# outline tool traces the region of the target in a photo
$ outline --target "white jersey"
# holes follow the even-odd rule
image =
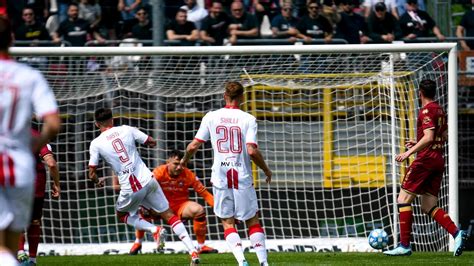
[[[253,185],[252,172],[250,158],[248,154],[246,144],[253,144],[257,145],[257,125],[255,117],[239,109],[225,106],[227,107],[218,110],[209,112],[204,116],[199,129],[195,137],[196,141],[205,142],[210,138],[213,147],[214,159],[212,170],[211,179],[213,186],[220,188],[247,188]]]
[[[57,113],[58,109],[54,95],[47,83],[45,79],[40,72],[26,65],[4,58],[0,58],[0,165],[4,166],[0,169],[0,186],[15,186],[22,187],[33,183],[35,178],[34,171],[35,160],[31,151],[31,121],[33,113],[40,118],[48,114]]]
[[[115,173],[118,177],[120,185],[122,191],[127,192],[136,192],[146,185],[153,177],[151,172],[142,160],[139,154],[136,146],[136,142],[145,143],[149,136],[134,127],[124,125],[110,128],[103,132],[90,143],[90,156],[89,167],[96,167],[99,163],[99,157],[102,157],[112,168]]]

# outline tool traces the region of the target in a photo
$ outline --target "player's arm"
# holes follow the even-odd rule
[[[91,166],[90,164],[89,169],[89,179],[98,187],[103,187],[105,182],[104,179],[99,179],[96,172],[97,166]]]
[[[423,131],[423,137],[413,146],[407,151],[396,156],[396,161],[401,162],[403,161],[413,154],[418,152],[430,145],[434,140],[435,135],[435,131],[434,128],[428,128]]]
[[[270,169],[267,165],[263,157],[263,156],[256,145],[252,143],[248,143],[247,145],[247,149],[248,153],[252,160],[257,166],[263,170],[266,176],[266,182],[270,184],[272,176],[272,172]]]
[[[189,161],[194,155],[200,147],[202,144],[202,142],[196,139],[194,139],[187,147],[184,155],[180,162],[183,167],[185,167]]]
[[[201,196],[206,202],[206,203],[212,207],[214,206],[214,200],[213,196],[199,180],[197,176],[193,176],[192,178],[194,178],[192,185],[197,194]]]
[[[57,162],[54,158],[53,154],[50,153],[45,155],[42,158],[49,170],[50,175],[53,180],[53,183],[51,188],[52,190],[52,197],[57,198],[60,196],[59,172],[58,165],[57,167]]]
[[[154,137],[148,136],[147,140],[143,143],[146,145],[151,148],[153,148],[157,145],[157,141],[153,138]]]

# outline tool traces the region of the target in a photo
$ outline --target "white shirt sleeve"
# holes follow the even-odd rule
[[[245,134],[245,143],[248,144],[253,144],[258,145],[257,140],[257,128],[256,118],[253,117],[249,122],[249,125],[246,133]]]
[[[147,140],[149,136],[138,129],[139,128],[133,127],[129,127],[135,140],[141,144],[145,143]]]
[[[209,121],[208,114],[205,115],[202,120],[199,128],[197,134],[196,132],[195,139],[197,139],[198,141],[202,141],[205,142],[208,140],[209,140],[210,135],[209,128]]]
[[[89,152],[90,154],[89,166],[97,166],[99,163],[99,159],[100,155],[96,146],[93,141],[90,146]]]
[[[34,87],[32,96],[33,102],[33,110],[38,117],[42,117],[45,115],[58,112],[57,102],[52,91],[49,86],[47,82],[41,73],[37,71],[33,71],[35,77],[31,80],[34,80],[33,87]]]

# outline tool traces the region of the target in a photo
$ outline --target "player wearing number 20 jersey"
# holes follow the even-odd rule
[[[265,247],[265,235],[258,218],[258,208],[256,192],[253,186],[253,181],[251,165],[251,159],[265,172],[267,184],[271,181],[272,172],[266,164],[257,146],[257,125],[255,117],[240,110],[239,105],[243,101],[244,89],[239,82],[228,82],[225,86],[224,98],[227,104],[224,108],[205,114],[194,140],[187,146],[186,153],[181,162],[183,168],[204,141],[211,140],[214,153],[214,160],[212,168],[211,181],[213,185],[214,203],[214,212],[222,221],[224,229],[224,236],[239,265],[247,265],[243,252],[241,240],[235,228],[235,219],[245,221],[249,231],[249,237],[261,265],[268,265]]]
[[[253,186],[253,179],[250,158],[247,149],[247,144],[257,145],[257,125],[255,117],[241,110],[237,107],[228,105],[218,110],[207,113],[202,120],[201,125],[195,137],[197,141],[204,142],[210,139],[212,144],[214,155],[214,159],[212,168],[211,181],[214,187],[219,188],[247,188]]]

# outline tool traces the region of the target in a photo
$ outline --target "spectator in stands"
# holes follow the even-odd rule
[[[398,24],[396,19],[391,13],[387,12],[387,9],[384,3],[380,2],[375,5],[374,10],[368,17],[368,36],[372,41],[374,43],[390,43],[395,40],[395,33],[399,32],[398,28]]]
[[[366,43],[370,40],[367,35],[367,24],[364,17],[358,14],[354,13],[354,9],[356,0],[341,0],[341,6],[343,10],[341,14],[341,19],[337,26],[337,32],[336,36],[345,39],[348,43],[353,44],[362,44]]]
[[[20,2],[24,2],[25,4],[25,8],[27,7],[32,9],[35,15],[35,19],[38,23],[42,24],[46,24],[46,20],[49,16],[49,12],[48,8],[49,4],[49,1],[45,0],[29,0],[25,1],[18,1]]]
[[[335,33],[337,24],[341,21],[341,16],[337,9],[337,7],[334,2],[333,0],[323,0],[321,6],[320,15],[326,18],[330,23],[333,28],[333,33],[334,31]]]
[[[258,29],[258,23],[256,17],[252,14],[245,12],[243,2],[233,2],[231,6],[231,10],[230,25],[228,26],[229,38],[229,42],[232,44],[236,44],[238,39],[246,39],[257,38],[259,34]]]
[[[150,20],[149,21],[149,16],[147,10],[142,7],[138,9],[136,13],[136,17],[138,21],[138,23],[133,26],[132,29],[132,37],[141,40],[153,40],[152,24]]]
[[[96,0],[81,0],[80,4],[79,5],[79,18],[86,20],[90,25],[90,27],[96,30],[98,30],[100,21],[101,21],[102,13],[100,5],[98,4]]]
[[[68,8],[70,4],[76,2],[72,0],[57,0],[58,7],[58,11],[59,21],[62,22],[68,19]]]
[[[275,38],[288,38],[289,42],[293,43],[297,40],[297,36],[298,32],[296,28],[298,21],[295,17],[292,16],[292,11],[293,11],[291,3],[285,2],[287,3],[283,3],[281,10],[281,14],[277,15],[272,21],[271,24],[272,36]]]
[[[23,20],[23,24],[18,27],[15,32],[15,40],[20,41],[32,41],[34,46],[34,41],[39,40],[51,40],[50,36],[44,25],[36,20],[34,10],[28,7],[23,9],[22,16]],[[21,44],[16,46],[22,46]]]
[[[427,37],[431,36],[431,32],[435,35],[438,40],[444,41],[445,37],[440,30],[436,25],[434,21],[429,14],[424,11],[418,9],[417,0],[406,0],[407,4],[406,5],[407,12],[403,14],[400,18],[399,22],[401,34],[403,38],[411,40],[415,39],[419,37]]]
[[[473,9],[466,11],[461,20],[460,24],[457,26],[456,35],[459,38],[470,37],[474,37],[474,7]],[[470,50],[474,49],[474,40],[460,40],[460,44],[462,49],[466,51],[470,51]],[[474,4],[474,0],[471,0],[473,5]]]
[[[229,23],[229,18],[226,13],[223,12],[223,7],[221,2],[214,1],[209,9],[209,15],[203,20],[201,29],[200,33],[200,37],[203,42],[209,45],[222,45],[224,40],[227,36],[227,30]]]
[[[307,8],[309,13],[301,19],[297,25],[298,34],[298,38],[302,38],[307,43],[311,43],[313,39],[323,39],[326,44],[332,42],[333,28],[327,19],[320,15],[319,14],[320,5],[317,0],[308,0]]]
[[[175,40],[179,41],[179,45],[190,46],[194,45],[199,38],[199,33],[193,22],[187,21],[187,10],[180,9],[176,14],[175,19],[167,25],[166,30],[167,39],[172,41]]]
[[[131,32],[131,28],[137,23],[136,17],[135,19],[136,12],[141,5],[142,4],[142,0],[119,0],[118,5],[118,9],[121,13],[122,20],[123,22],[121,31],[122,35],[127,35]]]
[[[270,22],[271,22],[276,15],[278,15],[279,7],[279,0],[253,0],[253,6],[257,20],[258,24],[258,28],[261,25],[265,15],[267,16]]]
[[[397,9],[396,0],[364,0],[363,6],[364,10],[364,15],[367,19],[370,15],[370,14],[374,12],[375,6],[378,3],[384,3],[387,9],[387,12],[391,13],[397,20],[399,19],[399,15]]]
[[[406,12],[406,0],[395,0],[396,2],[397,7],[397,11],[400,16]],[[426,11],[425,1],[423,0],[417,0],[418,9],[421,10]]]
[[[297,18],[301,18],[308,14],[307,9],[307,5],[306,1],[308,0],[293,0],[292,2],[295,9],[294,15],[295,13]]]
[[[101,9],[102,13],[101,20],[101,26],[105,29],[107,30],[108,39],[112,40],[116,40],[117,38],[117,29],[118,23],[121,18],[121,15],[118,10],[118,0],[100,0],[99,2]]]
[[[194,23],[197,29],[201,29],[201,24],[203,19],[208,16],[208,11],[196,3],[196,0],[185,0],[186,5],[182,6],[180,9],[188,10],[187,11],[187,20]]]
[[[56,43],[61,41],[60,37],[69,42],[73,46],[84,46],[87,41],[88,37],[87,38],[88,33],[92,34],[95,39],[100,42],[106,42],[95,30],[91,28],[90,24],[85,20],[78,17],[79,9],[77,4],[70,4],[68,10],[68,19],[62,22],[59,27],[58,31],[53,33],[53,39]]]

